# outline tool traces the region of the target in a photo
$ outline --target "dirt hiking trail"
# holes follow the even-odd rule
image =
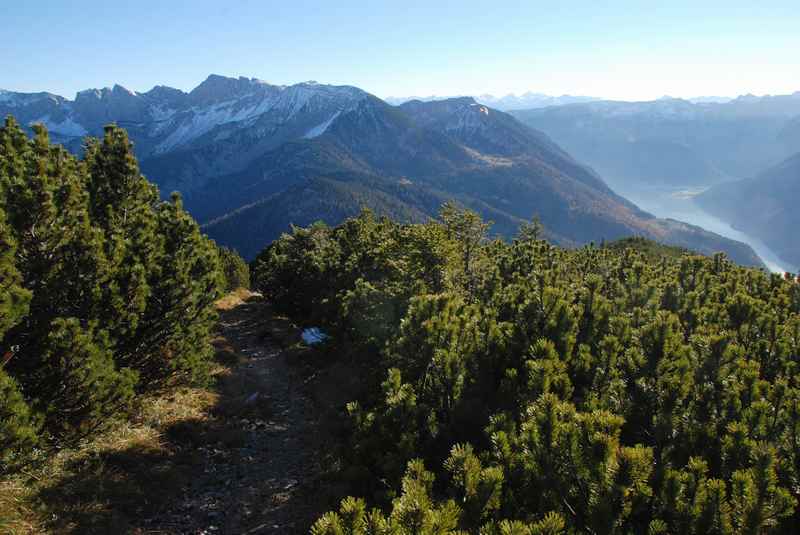
[[[313,520],[321,511],[308,487],[321,471],[315,453],[319,447],[312,403],[304,392],[302,376],[287,363],[287,353],[283,348],[290,326],[274,319],[268,305],[257,295],[221,314],[218,337],[215,343],[218,356],[230,361],[230,375],[221,378],[219,402],[212,410],[210,420],[198,428],[176,429],[171,433],[182,442],[194,434],[201,435],[197,448],[204,458],[199,464],[201,468],[190,478],[179,499],[154,517],[144,521],[140,533],[231,534],[305,533]]]

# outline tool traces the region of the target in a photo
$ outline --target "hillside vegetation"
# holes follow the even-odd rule
[[[216,318],[212,305],[219,295],[223,280],[217,247],[200,233],[198,225],[183,209],[178,196],[170,202],[161,201],[157,189],[141,176],[125,131],[108,126],[102,140],[88,139],[81,160],[59,146],[51,145],[45,128],[38,126],[33,140],[9,117],[0,133],[0,473],[13,470],[97,433],[115,419],[129,413],[140,395],[180,380],[203,380],[211,357],[210,330]]]
[[[736,266],[720,254],[710,258],[670,249],[667,254],[643,240],[566,251],[542,241],[539,226],[527,225],[512,243],[487,240],[488,226],[476,215],[447,205],[435,223],[402,225],[365,213],[334,228],[319,224],[283,235],[254,261],[254,284],[276,307],[302,325],[324,329],[330,361],[347,361],[366,388],[347,406],[346,431],[341,434],[339,477],[355,496],[316,521],[312,534],[440,534],[462,532],[495,534],[616,533],[756,534],[797,532],[800,467],[800,286],[795,279]]]

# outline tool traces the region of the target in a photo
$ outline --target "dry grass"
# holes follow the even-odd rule
[[[147,513],[164,500],[178,492],[199,460],[186,448],[163,439],[167,431],[185,421],[203,421],[217,401],[217,394],[207,389],[195,388],[181,388],[168,394],[149,397],[143,400],[134,420],[113,425],[108,431],[74,449],[57,452],[38,466],[18,475],[0,481],[0,533],[14,535],[41,533],[125,533],[132,518]]]
[[[218,300],[215,304],[216,309],[220,311],[228,311],[242,304],[252,297],[259,294],[257,294],[245,288],[238,288]]]

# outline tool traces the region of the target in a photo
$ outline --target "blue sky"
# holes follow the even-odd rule
[[[787,93],[800,90],[800,8],[796,1],[598,1],[405,1],[375,0],[371,2],[286,0],[280,1],[173,0],[101,1],[4,1],[0,14],[0,88],[21,91],[47,90],[72,98],[78,89],[119,84],[141,92],[159,83],[189,90],[211,73],[255,77],[280,85],[309,80],[359,86],[379,96],[541,92],[551,94],[581,94],[612,98],[647,99],[665,95],[682,96]]]

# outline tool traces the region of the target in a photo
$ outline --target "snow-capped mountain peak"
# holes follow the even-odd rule
[[[141,155],[165,153],[197,142],[221,127],[226,137],[233,130],[250,126],[260,121],[265,124],[258,135],[268,135],[271,130],[284,130],[297,118],[299,131],[295,134],[297,138],[320,136],[340,114],[352,108],[355,103],[367,97],[367,93],[355,87],[327,85],[312,81],[287,86],[273,85],[260,79],[243,77],[235,78],[212,74],[189,93],[160,84],[145,92],[136,92],[117,84],[110,87],[86,89],[78,92],[72,101],[47,93],[16,93],[8,91],[0,91],[0,115],[11,113],[26,127],[38,121],[44,123],[60,143],[76,143],[87,134],[100,135],[105,124],[115,122],[140,131],[137,149]]]
[[[155,152],[162,153],[190,143],[218,127],[235,124],[250,126],[263,117],[266,121],[290,124],[298,114],[305,113],[310,116],[324,115],[324,119],[306,132],[303,137],[315,137],[322,134],[342,111],[352,108],[353,104],[366,97],[367,93],[350,86],[332,86],[309,82],[286,86],[274,86],[255,79],[240,78],[236,80],[232,79],[206,81],[189,96],[201,102],[182,112],[169,117],[156,128],[158,132],[170,132],[156,147]]]

